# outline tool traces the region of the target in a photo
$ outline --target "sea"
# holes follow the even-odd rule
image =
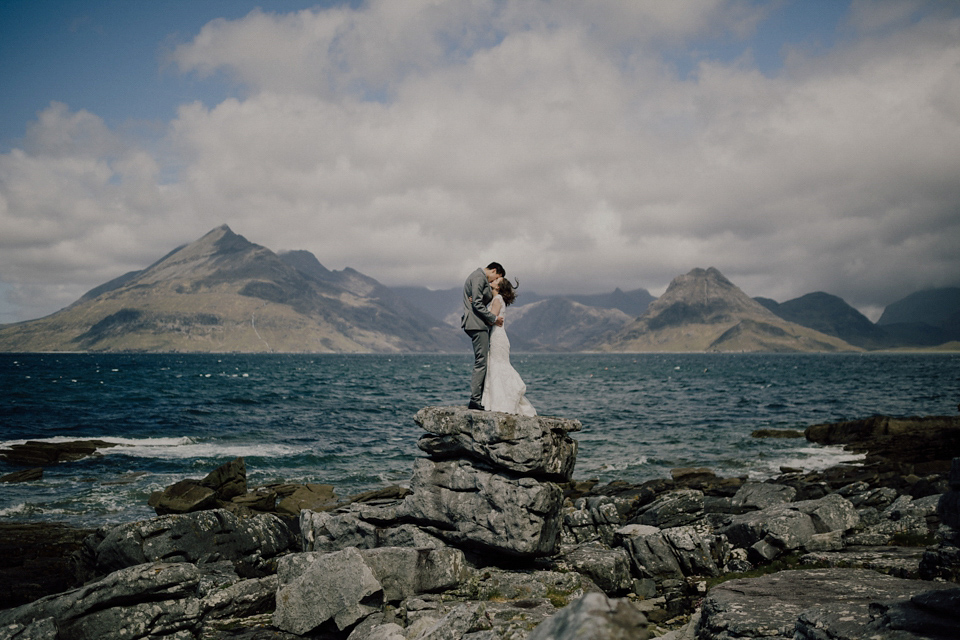
[[[185,478],[201,478],[223,463],[244,457],[250,487],[279,483],[330,483],[339,497],[409,482],[421,432],[413,418],[425,406],[467,404],[472,355],[280,354],[0,354],[0,449],[31,440],[53,442],[93,438],[117,444],[95,456],[46,468],[40,481],[0,485],[0,522],[49,521],[91,528],[153,517],[149,495]],[[721,476],[773,477],[782,466],[814,470],[862,459],[839,448],[812,444],[803,439],[752,438],[757,429],[803,429],[811,424],[884,416],[955,415],[960,401],[960,353],[776,354],[512,354],[512,363],[527,384],[527,395],[540,414],[580,420],[583,430],[570,435],[580,442],[574,479],[637,482],[668,476],[675,467],[708,467]],[[0,460],[0,476],[20,469]]]

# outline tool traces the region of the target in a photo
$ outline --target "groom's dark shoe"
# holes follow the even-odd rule
[[[484,410],[484,409],[482,405],[473,401],[470,401],[468,405],[468,409],[475,410]]]

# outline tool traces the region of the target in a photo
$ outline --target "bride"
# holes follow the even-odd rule
[[[510,363],[510,343],[503,326],[493,326],[490,336],[487,370],[483,389],[482,404],[485,410],[532,416],[536,416],[537,412],[525,396],[526,386],[520,376]],[[516,297],[514,286],[503,276],[491,283],[494,295],[489,308],[494,315],[503,316],[505,307],[513,303]]]

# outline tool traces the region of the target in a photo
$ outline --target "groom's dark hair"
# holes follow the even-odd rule
[[[501,277],[505,277],[505,271],[503,267],[497,262],[492,262],[485,268],[496,271]]]

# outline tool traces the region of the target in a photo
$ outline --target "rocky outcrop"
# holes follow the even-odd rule
[[[14,609],[0,612],[0,637],[84,640],[102,640],[106,638],[193,638],[206,626],[215,625],[217,620],[253,615],[272,609],[277,577],[243,580],[236,575],[229,563],[217,563],[200,566],[184,562],[139,564],[112,573],[83,587],[57,595],[49,596]]]
[[[735,638],[781,638],[853,640],[867,637],[882,640],[907,640],[924,636],[907,634],[896,613],[915,598],[932,591],[957,591],[956,585],[895,578],[872,571],[857,569],[821,569],[817,570],[786,571],[758,578],[727,581],[711,589],[704,601],[696,637],[700,640],[731,640]],[[933,607],[928,607],[928,615],[955,633],[960,630],[954,615],[937,615]],[[885,616],[876,612],[891,610],[895,613]],[[929,599],[942,602],[939,598],[924,595]]]
[[[951,460],[960,455],[960,416],[934,416],[901,418],[877,415],[866,419],[834,423],[811,425],[804,432],[807,439],[820,444],[843,445],[845,449],[855,452],[868,454],[868,458],[879,458],[892,463],[908,464],[918,473],[945,472],[949,469]]]
[[[926,579],[942,579],[960,583],[960,458],[954,458],[949,476],[949,490],[939,497],[937,509],[940,525],[937,535],[939,542],[937,546],[926,551],[920,564],[920,576]]]
[[[492,412],[481,412],[455,407],[428,407],[419,411],[415,419],[428,433],[418,444],[431,458],[416,460],[410,486],[412,494],[405,499],[401,515],[451,543],[520,556],[542,556],[552,554],[557,548],[561,524],[562,490],[553,480],[571,478],[578,446],[567,434],[581,429],[580,422],[539,416],[528,417]]]
[[[418,447],[435,460],[451,458],[472,458],[509,472],[542,479],[569,481],[572,477],[577,455],[577,442],[568,436],[570,431],[580,431],[580,422],[543,416],[531,417],[493,412],[464,410],[454,407],[429,407],[419,411],[414,418],[416,423],[428,433],[418,440]]]
[[[3,612],[0,638],[196,638],[327,637],[341,640],[522,639],[529,637],[643,637],[642,612],[650,630],[660,635],[669,624],[674,639],[751,637],[854,638],[858,633],[909,639],[922,628],[954,630],[942,614],[956,604],[955,585],[917,581],[917,575],[956,581],[960,459],[950,477],[905,475],[854,465],[810,474],[791,470],[765,483],[718,477],[708,469],[688,468],[640,485],[570,481],[577,444],[568,437],[580,423],[544,417],[529,418],[430,406],[416,416],[426,432],[420,446],[430,456],[416,461],[410,488],[390,487],[338,501],[326,485],[278,485],[246,489],[244,461],[234,460],[193,485],[214,493],[216,509],[164,515],[142,522],[100,529],[85,540],[77,559],[86,585]],[[707,582],[778,563],[794,566],[798,561],[810,567],[750,580],[730,580],[708,591]],[[929,544],[936,529],[939,544],[925,550],[903,544]],[[257,513],[255,503],[275,512]],[[285,499],[291,516],[281,515]]]
[[[0,609],[18,606],[46,596],[65,591],[81,584],[81,569],[74,555],[83,547],[84,540],[94,531],[89,529],[76,529],[57,523],[11,523],[0,523]]]
[[[118,443],[112,443],[100,440],[79,440],[63,442],[49,442],[29,441],[24,443],[12,445],[5,449],[0,449],[0,459],[12,464],[35,467],[50,466],[65,462],[75,461],[97,454],[97,449],[116,447]]]
[[[412,596],[456,588],[466,577],[468,569],[462,552],[452,549],[418,549],[385,548],[362,551],[350,547],[334,553],[300,553],[283,558],[278,568],[279,586],[274,624],[281,629],[300,634],[309,632],[329,622],[341,631],[379,610],[385,602],[397,603]]]
[[[274,572],[278,556],[300,549],[301,543],[292,524],[270,514],[263,514],[247,518],[240,518],[225,509],[193,513],[162,516],[149,520],[112,527],[103,527],[84,541],[83,556],[88,573],[95,576],[102,575],[125,568],[151,562],[180,562],[202,564],[221,561],[230,561],[238,574],[245,577],[261,577]]]

